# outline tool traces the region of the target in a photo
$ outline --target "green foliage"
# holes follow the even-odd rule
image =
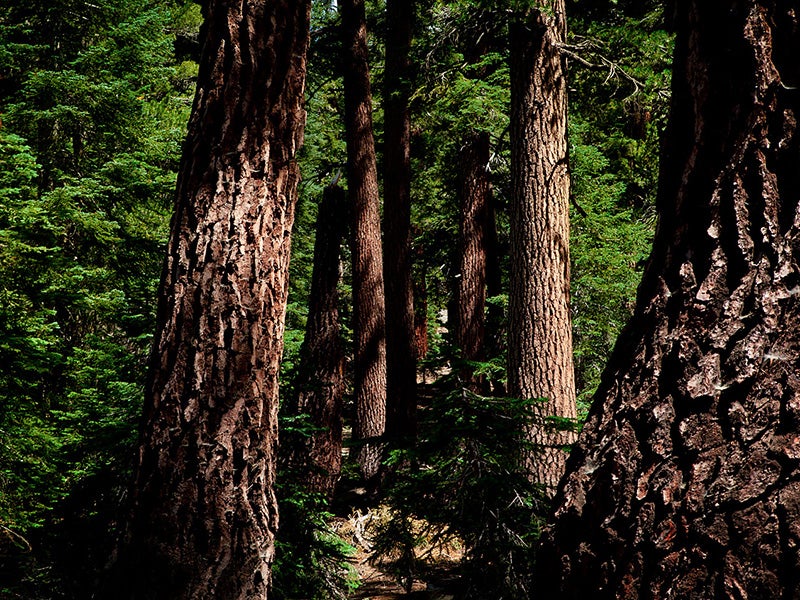
[[[448,534],[440,527],[415,522],[411,513],[402,509],[392,508],[388,519],[379,524],[373,548],[373,562],[379,563],[383,571],[391,574],[408,594],[412,591],[415,578],[424,567],[424,558],[418,557],[419,549],[429,544],[433,545],[441,541]]]
[[[573,179],[573,209],[571,214],[572,294],[575,369],[581,409],[586,410],[617,336],[632,313],[641,269],[649,251],[652,234],[652,223],[643,213],[625,205],[624,198],[626,187],[617,175],[609,171],[609,161],[596,147],[582,143],[588,125],[574,118],[570,130],[572,144],[570,160]]]
[[[658,167],[658,135],[666,120],[671,42],[652,6],[644,12],[622,3],[607,14],[589,6],[570,12],[569,67],[570,105],[570,155],[573,195],[571,252],[573,313],[577,383],[583,410],[587,407],[619,331],[630,315],[641,266],[648,250],[654,224],[654,205]],[[426,24],[415,45],[416,61],[424,66],[414,97],[414,220],[419,232],[416,243],[424,248],[423,263],[433,315],[449,305],[455,274],[458,218],[456,196],[458,150],[469,132],[489,130],[492,142],[491,174],[497,218],[498,240],[506,289],[508,227],[505,210],[511,192],[508,129],[509,79],[507,64],[507,14],[494,3],[466,1],[433,3],[421,16]],[[447,347],[436,347],[430,361],[452,358]]]
[[[10,0],[0,11],[0,277],[0,525],[32,542],[30,557],[0,547],[0,568],[17,580],[15,591],[25,597],[86,597],[78,582],[88,585],[107,557],[111,522],[120,507],[119,492],[124,483],[135,437],[154,316],[154,300],[167,230],[168,212],[190,101],[174,56],[170,6],[158,3],[145,10],[134,1],[88,4],[66,0],[24,3]],[[85,557],[82,565],[70,561],[77,554]]]
[[[666,120],[671,40],[651,11],[643,18],[628,18],[620,7],[604,19],[573,19],[570,47],[581,59],[597,66],[593,69],[574,61],[570,72],[570,158],[573,207],[571,214],[572,298],[576,379],[581,412],[586,411],[608,357],[619,333],[632,313],[636,289],[653,235],[658,166],[658,137]]]
[[[328,2],[314,2],[312,6],[311,43],[309,50],[305,108],[308,115],[300,158],[302,178],[299,186],[293,233],[289,297],[287,311],[284,356],[281,379],[284,390],[283,396],[290,392],[286,388],[293,378],[291,374],[296,365],[305,330],[312,273],[317,209],[325,187],[332,182],[342,179],[346,164],[346,147],[344,139],[344,122],[340,54],[340,38],[338,28],[338,14]],[[348,288],[342,287],[343,313],[347,313]],[[343,266],[347,267],[347,261],[343,259]]]
[[[343,600],[358,587],[358,576],[347,561],[356,550],[344,541],[330,528],[329,521],[333,515],[326,510],[327,502],[325,498],[306,492],[301,485],[284,485],[278,487],[282,525],[276,544],[276,555],[273,567],[273,596],[280,600]]]
[[[630,207],[653,211],[658,171],[658,137],[665,124],[668,108],[672,36],[662,29],[658,19],[636,19],[619,16],[608,20],[573,20],[570,43],[576,55],[597,66],[590,69],[575,62],[571,71],[570,92],[571,116],[584,123],[581,134],[583,143],[596,146],[609,160],[606,171],[614,174],[626,185],[624,200]]]
[[[80,597],[108,548],[106,531],[118,505],[138,415],[154,313],[154,302],[179,156],[198,66],[193,62],[202,10],[192,2],[165,0],[145,6],[133,0],[6,0],[0,10],[0,508],[0,538],[18,541],[0,547],[0,570],[29,583],[14,590],[17,597]],[[601,68],[590,68],[569,57],[572,191],[572,299],[578,392],[585,408],[620,329],[629,316],[652,230],[659,132],[665,122],[671,43],[654,2],[594,0],[571,3],[569,52]],[[465,544],[471,597],[525,597],[534,542],[546,504],[519,468],[521,432],[531,417],[529,403],[470,395],[454,378],[441,384],[445,390],[422,414],[420,446],[413,452],[395,454],[391,500],[397,512],[379,540],[380,551],[392,558],[397,576],[407,584],[421,566],[415,550],[422,536],[454,535]],[[456,195],[458,152],[466,137],[479,130],[491,134],[491,169],[501,254],[507,254],[506,206],[510,192],[508,122],[507,9],[532,5],[472,0],[417,3],[418,25],[413,46],[412,109],[413,212],[416,279],[427,283],[431,351],[425,364],[434,373],[446,366],[463,372],[439,318],[451,300],[458,226]],[[283,380],[288,383],[302,341],[311,276],[316,207],[324,188],[345,169],[338,15],[329,2],[314,2],[306,104],[308,120],[301,160],[303,178],[296,212]],[[279,491],[282,529],[275,568],[276,594],[283,598],[335,598],[347,593],[354,579],[344,566],[349,549],[330,531],[325,503],[282,472]],[[382,140],[382,2],[368,2],[376,134]],[[500,343],[486,361],[465,366],[478,378],[502,383],[504,359]],[[345,247],[341,310],[345,337],[349,337],[348,260]],[[24,538],[33,542],[32,563],[20,558]],[[502,293],[489,303],[501,314],[506,297]]]
[[[348,561],[356,550],[339,537],[329,524],[333,516],[328,509],[329,501],[323,494],[309,492],[305,483],[283,460],[281,464],[276,487],[281,525],[276,541],[276,556],[273,565],[273,595],[280,600],[344,600],[358,585],[358,575]],[[308,420],[308,415],[281,416],[281,428],[285,438],[310,436],[315,430]]]
[[[412,216],[415,232],[414,246],[418,249],[417,280],[425,280],[430,312],[434,317],[450,303],[456,275],[458,236],[458,204],[456,193],[459,175],[459,151],[469,138],[479,132],[489,132],[493,155],[489,165],[498,211],[498,231],[501,247],[508,242],[503,210],[509,185],[508,132],[510,96],[505,27],[507,14],[493,3],[468,1],[420,3],[418,14],[420,24],[412,50],[412,59],[419,71],[414,79],[415,87],[411,100],[412,120]],[[431,341],[437,342],[437,332],[431,330]],[[431,350],[436,353],[440,348],[434,343]]]

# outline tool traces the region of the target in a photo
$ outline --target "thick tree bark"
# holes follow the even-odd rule
[[[306,414],[315,430],[309,436],[294,434],[284,441],[292,476],[310,491],[324,494],[331,499],[341,472],[342,439],[343,357],[338,308],[338,285],[340,278],[341,245],[347,225],[346,221],[347,209],[343,188],[332,186],[325,189],[318,211],[311,288],[306,329],[295,386],[297,397],[290,411],[294,415]]]
[[[459,219],[459,268],[456,292],[455,339],[463,359],[475,362],[485,357],[487,260],[487,245],[489,234],[491,187],[487,170],[490,150],[488,133],[477,133],[468,137],[459,153],[460,174],[458,192],[460,214]]]
[[[290,237],[298,176],[295,156],[303,140],[305,59],[309,36],[310,2],[212,1],[205,4],[204,46],[195,101],[181,165],[174,218],[159,298],[157,327],[146,394],[142,437],[126,542],[121,550],[119,570],[129,576],[117,582],[112,597],[180,599],[219,598],[248,600],[267,597],[278,511],[273,490],[277,434],[278,374],[283,339]]]
[[[673,105],[663,153],[658,205],[660,219],[652,254],[640,288],[635,314],[618,342],[558,496],[553,524],[547,534],[540,580],[547,598],[705,599],[712,598],[800,598],[800,380],[796,374],[800,365],[800,286],[800,137],[796,123],[800,109],[800,23],[796,6],[765,0],[682,0],[676,3],[677,40],[673,73]]]
[[[458,191],[461,222],[459,226],[460,247],[459,286],[456,292],[464,301],[457,300],[456,328],[468,327],[471,320],[477,329],[466,337],[473,337],[472,348],[461,345],[462,353],[467,360],[476,360],[501,354],[505,346],[503,324],[505,320],[502,307],[495,305],[486,306],[486,298],[502,294],[502,282],[494,200],[489,169],[490,155],[490,139],[488,133],[475,133],[467,138],[459,156],[460,172]],[[502,42],[494,36],[495,32],[490,26],[487,30],[484,24],[474,41],[466,41],[465,58],[474,67]],[[492,69],[486,66],[471,70],[470,77],[480,80],[490,77]],[[484,382],[484,392],[498,394],[499,382]],[[478,297],[470,294],[466,289],[476,290],[481,287]],[[470,276],[477,277],[480,281],[470,281]],[[456,331],[456,340],[462,336]],[[478,328],[481,334],[476,338]],[[480,350],[474,351],[479,344]],[[464,294],[460,288],[465,288]]]
[[[382,452],[380,439],[384,435],[386,415],[386,359],[385,304],[379,206],[380,202],[372,121],[372,102],[368,61],[364,0],[340,0],[339,5],[342,17],[344,57],[345,122],[348,158],[347,173],[352,215],[351,246],[353,265],[353,324],[355,343],[355,362],[354,369],[356,409],[353,438],[362,444],[356,456],[363,479],[372,481],[379,472]]]
[[[385,267],[387,334],[387,437],[402,443],[412,442],[416,434],[416,362],[414,304],[411,257],[411,211],[410,112],[409,107],[410,85],[410,50],[414,12],[414,0],[386,0],[387,26],[384,113],[385,128],[384,173],[384,263]]]
[[[563,0],[549,0],[512,23],[511,42],[511,137],[513,190],[510,209],[510,278],[508,356],[508,393],[515,397],[543,399],[537,408],[541,416],[576,417],[576,408],[569,299],[569,222],[568,217],[569,179],[567,145],[567,97],[563,59],[558,48],[566,36],[565,4]],[[531,463],[533,479],[553,490],[563,473],[566,455],[561,448],[575,439],[571,433],[550,431],[538,425],[529,431],[530,440],[543,450]]]

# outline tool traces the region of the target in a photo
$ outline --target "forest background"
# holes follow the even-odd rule
[[[155,297],[167,238],[179,158],[194,91],[201,12],[197,4],[169,1],[150,3],[147,11],[132,0],[106,2],[9,0],[0,9],[0,447],[0,598],[81,598],[95,583],[111,550],[135,451],[148,354],[154,329]],[[569,2],[569,69],[572,289],[575,366],[580,406],[584,414],[617,334],[631,313],[641,267],[649,251],[653,228],[659,134],[667,115],[671,45],[659,2]],[[491,152],[489,166],[497,224],[501,287],[488,303],[500,313],[507,303],[509,162],[509,81],[506,6],[499,2],[462,1],[419,3],[412,49],[412,210],[416,311],[428,341],[419,366],[431,378],[461,363],[446,320],[457,276],[459,151],[466,136],[479,131],[489,135]],[[311,277],[316,210],[326,186],[341,176],[346,162],[338,14],[331,2],[314,2],[306,106],[308,114],[292,260],[281,397],[288,397],[304,334]],[[375,99],[374,120],[381,168],[385,6],[369,1],[370,63]],[[495,322],[493,355],[469,368],[503,383],[503,318]],[[456,376],[440,381],[429,407],[431,416],[448,406],[444,398],[462,388]],[[340,313],[349,343],[349,261],[344,257]],[[479,42],[489,48],[477,61],[465,59]],[[301,571],[279,556],[278,569]],[[287,485],[282,499],[298,499]],[[317,515],[320,507],[297,501]]]

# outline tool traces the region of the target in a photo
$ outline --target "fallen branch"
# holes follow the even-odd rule
[[[0,523],[0,532],[12,545],[21,550],[24,555],[32,551],[32,547],[29,541],[18,533]]]

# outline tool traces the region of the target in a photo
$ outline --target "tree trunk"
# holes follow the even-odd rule
[[[142,435],[129,524],[118,567],[130,577],[117,581],[112,597],[180,599],[218,598],[250,600],[267,597],[277,521],[276,500],[273,491],[277,434],[278,374],[283,339],[290,237],[299,172],[294,158],[301,144],[305,117],[303,107],[306,50],[309,38],[310,2],[212,1],[205,3],[204,47],[196,96],[180,170],[175,212],[159,298],[157,327],[146,394]]]
[[[414,308],[411,256],[411,202],[410,121],[409,98],[411,89],[409,52],[411,43],[414,12],[414,0],[386,0],[387,26],[384,111],[385,129],[384,226],[387,335],[387,437],[402,444],[412,442],[416,434],[416,360]]]
[[[554,416],[576,418],[576,408],[569,300],[569,226],[568,215],[569,181],[567,145],[567,98],[563,60],[558,47],[566,37],[565,4],[563,0],[548,0],[513,23],[511,35],[511,110],[512,194],[510,213],[511,270],[510,275],[508,359],[508,393],[514,397],[542,399],[537,409],[541,417]],[[548,427],[536,426],[529,433],[530,440],[543,449],[531,464],[533,479],[553,490],[563,473],[566,456],[561,447],[573,441],[573,434],[548,431]]]
[[[291,434],[286,441],[288,461],[292,474],[308,491],[321,493],[332,498],[341,471],[342,441],[343,353],[340,333],[338,306],[338,285],[340,278],[340,249],[345,230],[347,209],[344,190],[335,186],[326,188],[318,210],[311,291],[309,300],[308,317],[295,386],[297,398],[290,412],[295,415],[309,414],[309,424],[315,429],[308,435]]]
[[[653,251],[640,287],[636,312],[617,344],[556,501],[555,519],[547,535],[540,581],[546,598],[786,598],[800,598],[800,379],[797,375],[800,353],[798,265],[800,258],[800,137],[796,123],[800,108],[800,22],[796,7],[764,0],[711,1],[683,0],[676,4],[676,41],[671,118],[663,149],[658,205],[659,222]]]
[[[486,250],[487,254],[486,261],[487,298],[493,298],[500,296],[503,292],[501,258],[501,247],[498,239],[496,206],[494,194],[490,194],[488,200],[486,232]],[[507,336],[506,331],[506,321],[504,311],[504,307],[500,304],[490,302],[487,308],[485,341],[487,356],[500,356],[505,352]],[[499,395],[502,384],[497,381],[492,382],[495,395]]]
[[[416,260],[416,268],[413,279],[413,283],[415,303],[414,325],[415,333],[415,349],[416,353],[415,357],[417,362],[426,358],[429,350],[428,331],[428,291],[427,286],[428,266],[425,257],[425,249],[424,244],[418,243],[415,248]]]
[[[373,481],[380,469],[382,446],[379,439],[384,434],[386,414],[386,362],[385,307],[379,205],[379,193],[372,121],[372,104],[368,63],[364,0],[340,0],[339,5],[341,11],[344,48],[345,123],[348,160],[348,184],[352,214],[351,249],[353,264],[353,324],[355,344],[354,376],[356,410],[353,439],[362,444],[356,456],[363,479]]]
[[[460,213],[459,222],[459,274],[456,287],[455,339],[463,359],[471,362],[484,358],[487,266],[487,249],[491,188],[487,170],[489,159],[489,137],[487,133],[477,133],[468,137],[458,155],[460,174],[458,192]]]
[[[427,289],[426,281],[423,276],[414,286],[417,302],[415,308],[415,342],[416,358],[418,361],[426,358],[429,350],[428,331],[428,318],[427,314],[428,310]]]

